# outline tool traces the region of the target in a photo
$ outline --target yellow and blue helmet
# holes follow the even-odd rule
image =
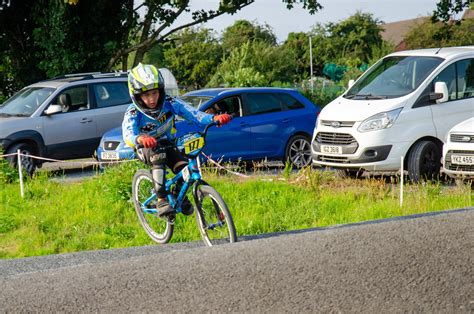
[[[163,77],[157,68],[152,65],[139,63],[137,66],[130,70],[128,77],[128,87],[131,98],[138,110],[151,117],[156,118],[160,115],[165,97],[165,86]],[[158,89],[160,93],[157,107],[153,109],[148,108],[141,99],[141,94],[154,89]]]

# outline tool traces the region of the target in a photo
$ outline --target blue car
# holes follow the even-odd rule
[[[211,128],[208,133],[206,146],[203,153],[215,160],[229,161],[233,162],[238,161],[279,160],[283,162],[289,161],[293,167],[300,168],[312,164],[310,144],[312,134],[320,108],[311,102],[296,90],[280,88],[217,88],[197,90],[187,93],[180,98],[194,107],[206,112],[214,114],[227,113],[233,115],[233,120],[221,128]],[[122,137],[121,128],[115,128],[105,133],[97,150],[98,161],[110,161],[136,158],[133,149],[125,145]],[[184,120],[176,120],[177,136],[200,130],[199,126]]]

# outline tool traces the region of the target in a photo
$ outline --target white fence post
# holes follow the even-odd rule
[[[314,84],[313,75],[313,67],[312,50],[312,40],[311,36],[309,36],[309,40],[310,58],[310,77],[311,95],[313,95]]]
[[[20,183],[20,188],[21,196],[23,199],[24,195],[24,191],[23,180],[22,169],[21,156],[20,149],[17,150],[17,155],[18,159],[17,159],[19,175]]]
[[[401,156],[401,160],[400,173],[401,174],[400,179],[400,207],[404,206],[403,205],[403,196],[404,178],[404,156]]]

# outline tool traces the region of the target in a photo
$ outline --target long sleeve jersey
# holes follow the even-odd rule
[[[175,119],[175,115],[177,115],[200,126],[205,126],[212,122],[213,118],[213,115],[202,112],[183,102],[176,98],[167,97],[163,105],[162,112],[157,120],[146,115],[136,108],[135,104],[131,104],[127,109],[122,124],[122,132],[125,143],[131,147],[135,147],[137,143],[136,141],[138,136],[142,134],[148,134],[160,138],[164,138],[172,140],[176,137]]]

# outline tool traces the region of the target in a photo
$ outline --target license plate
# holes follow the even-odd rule
[[[118,152],[112,151],[107,151],[105,152],[101,152],[101,159],[104,160],[117,160],[119,159],[119,155]]]
[[[325,145],[321,145],[321,152],[325,153],[334,154],[342,154],[342,148],[341,146]]]
[[[474,156],[460,155],[452,155],[451,158],[451,160],[453,164],[468,165],[474,165]]]

